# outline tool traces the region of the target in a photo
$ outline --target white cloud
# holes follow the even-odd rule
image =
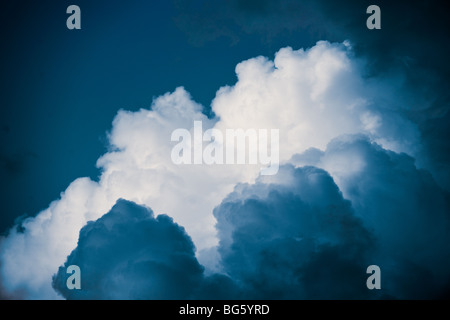
[[[0,267],[3,289],[9,292],[22,291],[25,298],[55,298],[56,294],[51,287],[51,278],[76,244],[80,228],[89,220],[95,220],[108,211],[119,197],[152,207],[155,214],[166,213],[185,228],[199,250],[207,249],[217,244],[212,211],[237,183],[254,181],[260,169],[260,165],[174,165],[171,160],[171,149],[176,143],[170,141],[172,131],[178,128],[192,129],[194,120],[202,120],[204,130],[214,127],[218,129],[280,129],[280,161],[288,161],[292,155],[313,147],[323,150],[330,140],[343,134],[365,133],[380,141],[384,139],[397,148],[403,149],[404,133],[386,129],[382,111],[378,112],[376,118],[369,113],[376,105],[377,91],[372,81],[369,87],[365,84],[359,62],[352,60],[349,45],[321,42],[307,51],[282,48],[273,61],[259,57],[242,62],[235,68],[239,80],[233,87],[221,87],[211,105],[218,118],[210,120],[201,113],[202,109],[182,87],[153,101],[151,110],[143,109],[136,112],[118,111],[110,136],[111,151],[102,156],[96,164],[104,170],[98,183],[85,178],[78,179],[71,184],[58,200],[36,216],[24,222],[25,233],[13,231],[1,242]],[[414,136],[415,130],[409,122],[401,118],[410,135]],[[388,93],[384,100],[395,96]]]

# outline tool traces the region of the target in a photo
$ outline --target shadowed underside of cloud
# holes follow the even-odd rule
[[[159,215],[155,218],[151,210],[128,201],[118,200],[114,207],[106,214],[94,222],[90,222],[81,229],[77,246],[68,257],[64,266],[60,267],[53,279],[53,287],[67,299],[188,299],[203,277],[203,267],[198,263],[194,253],[194,244],[183,228],[173,222],[172,218],[165,215]],[[79,266],[82,273],[82,290],[69,290],[65,284],[69,275],[65,272],[70,264]]]
[[[438,298],[450,286],[450,194],[439,186],[428,171],[416,168],[414,159],[406,154],[386,150],[363,136],[344,136],[331,141],[324,152],[312,149],[299,155],[293,156],[292,162],[300,166],[313,165],[323,168],[332,175],[346,198],[351,200],[355,213],[363,222],[365,227],[372,231],[376,239],[378,251],[373,257],[383,267],[384,287],[394,298]]]
[[[81,229],[77,247],[72,252],[53,278],[53,287],[67,299],[180,299],[193,298],[216,299],[257,298],[268,299],[301,298],[366,298],[371,296],[365,286],[365,269],[367,265],[367,254],[373,247],[373,237],[353,214],[350,202],[344,199],[332,179],[325,171],[313,167],[297,168],[285,166],[280,174],[284,177],[290,177],[290,183],[267,183],[259,181],[255,185],[241,184],[215,210],[220,241],[221,272],[205,276],[202,267],[195,257],[193,243],[184,230],[165,215],[154,217],[152,211],[129,201],[119,200],[109,212],[94,222],[90,222]],[[78,265],[82,273],[82,290],[68,290],[66,284],[68,275],[66,271],[69,265]]]
[[[229,195],[215,211],[220,242],[219,247],[223,269],[229,276],[242,286],[247,298],[278,299],[344,299],[367,298],[371,296],[365,285],[365,269],[368,265],[367,255],[374,249],[374,240],[370,232],[364,228],[360,219],[354,216],[350,202],[344,199],[330,176],[323,170],[313,167],[307,167],[295,169],[291,166],[285,166],[281,168],[279,181],[268,184],[260,181],[253,185],[238,185],[233,193]]]
[[[53,280],[54,288],[68,299],[319,299],[442,298],[449,283],[449,217],[447,207],[438,201],[448,201],[448,195],[438,187],[428,174],[415,168],[410,157],[385,150],[360,135],[333,140],[324,152],[316,152],[315,164],[324,167],[331,158],[338,159],[340,153],[345,152],[362,164],[350,177],[337,174],[339,183],[353,201],[346,200],[328,172],[314,166],[295,167],[289,164],[281,167],[278,176],[262,176],[253,184],[238,184],[214,211],[217,222],[220,273],[206,274],[196,258],[192,241],[182,228],[165,215],[154,217],[152,211],[129,201],[119,200],[109,212],[95,222],[90,222],[81,229],[77,248],[69,255],[64,266],[60,267]],[[366,267],[372,264],[380,265],[382,272],[382,291],[368,290],[366,286]],[[82,273],[82,290],[67,290],[65,269],[72,264],[80,266]],[[306,155],[294,156],[293,162],[312,161],[311,152]],[[408,180],[408,187],[398,188],[398,179]],[[358,191],[358,187],[368,182],[372,187],[367,186]],[[408,201],[411,206],[399,207]]]

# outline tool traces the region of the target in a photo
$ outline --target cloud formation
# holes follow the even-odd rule
[[[370,232],[364,228],[361,220],[354,215],[351,203],[343,198],[341,193],[329,174],[323,170],[313,167],[295,168],[289,164],[280,168],[280,174],[273,178],[265,179],[260,177],[254,185],[239,184],[214,211],[217,222],[218,235],[220,240],[218,249],[220,253],[223,270],[233,279],[242,286],[246,298],[257,299],[344,299],[367,298],[371,296],[365,285],[365,269],[368,265],[367,256],[374,247],[374,239]]]
[[[308,50],[281,49],[275,56],[274,62],[261,56],[237,64],[236,71],[238,78],[236,85],[220,88],[211,104],[215,117],[209,120],[202,112],[204,108],[194,101],[182,87],[154,99],[150,109],[142,109],[136,112],[118,111],[109,136],[110,150],[97,161],[103,172],[98,182],[85,178],[76,179],[58,199],[35,217],[25,220],[0,241],[0,270],[2,290],[7,294],[25,298],[59,298],[51,285],[52,276],[76,247],[80,229],[90,221],[96,221],[121,198],[146,206],[158,213],[166,213],[177,224],[184,227],[197,248],[196,257],[208,272],[198,296],[224,282],[226,287],[251,296],[258,284],[250,284],[240,287],[239,281],[248,279],[245,273],[234,268],[232,262],[240,253],[227,248],[227,216],[223,211],[229,204],[223,201],[236,185],[251,193],[260,188],[274,192],[261,195],[262,199],[259,203],[248,202],[242,209],[263,229],[269,221],[259,220],[254,206],[267,209],[268,220],[274,211],[285,219],[277,222],[274,236],[287,232],[286,246],[294,243],[295,232],[306,232],[302,225],[311,223],[318,236],[310,242],[318,242],[323,246],[320,250],[308,243],[297,254],[317,263],[326,257],[335,259],[337,266],[361,267],[356,257],[364,256],[363,243],[369,242],[369,233],[357,222],[365,216],[357,209],[352,209],[345,196],[353,202],[362,201],[366,198],[351,197],[351,182],[346,184],[347,176],[339,176],[340,171],[351,173],[359,168],[351,147],[341,155],[337,154],[328,167],[321,156],[330,141],[338,136],[361,134],[378,143],[378,148],[415,154],[419,137],[415,124],[397,112],[395,106],[401,104],[391,83],[367,81],[364,76],[364,61],[354,57],[350,43],[337,44],[321,41]],[[296,185],[298,194],[273,187],[264,187],[259,183],[254,187],[243,188],[241,183],[253,184],[261,169],[259,165],[220,165],[202,166],[173,164],[170,157],[174,143],[170,141],[171,133],[178,128],[192,129],[193,121],[202,121],[204,129],[280,129],[280,161],[289,162],[294,154],[302,154],[330,173],[313,168],[298,170],[286,169],[275,177],[283,177],[294,183],[297,179],[310,186],[311,191]],[[336,212],[330,214],[341,217],[354,228],[351,234],[343,235],[337,222],[321,226],[318,221],[328,214],[325,204],[336,207]],[[308,292],[313,296],[320,296],[320,289],[307,288],[305,282],[301,294],[294,287],[286,296],[305,297]],[[249,257],[255,258],[261,253],[250,248],[253,240],[244,237],[238,240],[248,247]],[[348,245],[362,248],[353,250],[347,258],[340,253]],[[269,254],[279,247],[276,239],[266,244]],[[292,230],[285,226],[291,218],[302,226]],[[292,265],[293,261],[285,261],[288,272],[300,276]],[[250,221],[243,221],[229,228],[249,228]],[[290,200],[297,215],[293,216],[285,206]],[[272,296],[280,289],[267,287],[267,296]],[[352,289],[344,297],[354,297],[358,292]],[[84,230],[80,241],[90,242]],[[325,228],[330,228],[330,239],[326,240]],[[347,237],[356,236],[354,245]],[[255,261],[249,268],[256,268],[259,262]],[[219,263],[220,254],[224,260],[224,266]],[[355,163],[346,167],[346,160]],[[402,171],[393,171],[399,174],[399,184]],[[317,218],[310,218],[316,210]],[[411,174],[413,179],[421,174]],[[106,245],[104,253],[111,250]],[[319,179],[316,186],[313,179]]]
[[[386,292],[397,298],[438,298],[450,284],[450,254],[450,194],[439,186],[428,171],[417,168],[412,157],[403,153],[397,153],[384,149],[363,136],[342,136],[331,141],[325,151],[311,149],[304,153],[293,156],[292,162],[298,166],[313,165],[327,170],[334,178],[345,198],[350,200],[357,216],[362,219],[364,226],[375,235],[377,246],[377,253],[373,255],[373,260],[378,261],[383,268],[383,276],[391,280],[385,283]]]
[[[277,176],[261,176],[253,183],[239,183],[214,210],[219,241],[216,272],[205,272],[195,256],[193,243],[185,231],[166,215],[153,216],[152,210],[121,199],[109,212],[95,222],[90,222],[81,229],[78,244],[54,277],[53,283],[56,289],[69,299],[268,299],[424,299],[445,297],[450,278],[449,265],[450,221],[448,195],[432,179],[430,174],[415,168],[410,157],[388,151],[373,143],[363,136],[346,136],[332,141],[324,152],[309,152],[294,157],[292,162],[313,161],[320,166],[339,162],[337,158],[347,155],[347,159],[355,158],[361,164],[350,174],[355,181],[343,180],[342,175],[338,178],[342,187],[352,200],[346,199],[330,174],[325,170],[312,166],[282,165]],[[366,286],[366,267],[372,264],[380,265],[382,272],[382,291],[368,290]],[[66,268],[73,263],[81,267],[83,290],[68,290],[65,283],[67,277]],[[409,187],[400,189],[396,177],[408,180]],[[394,177],[390,183],[386,183],[387,176]],[[372,188],[363,185],[369,182]]]
[[[354,216],[350,202],[344,199],[333,180],[324,170],[313,167],[295,168],[291,165],[280,167],[280,175],[267,179],[264,175],[253,184],[238,184],[235,188],[214,211],[219,236],[220,273],[204,274],[204,270],[195,257],[193,243],[185,231],[166,215],[154,216],[151,210],[129,201],[119,200],[110,211],[96,221],[89,222],[81,229],[77,245],[53,278],[53,287],[67,299],[189,299],[194,298],[213,299],[234,298],[255,299],[338,298],[371,298],[369,291],[365,287],[365,270],[368,253],[374,248],[374,239],[370,232],[364,228],[360,219]],[[67,275],[66,270],[69,265],[77,265],[81,268],[82,290],[69,290],[66,285]]]
[[[53,279],[53,287],[67,299],[185,299],[190,298],[197,285],[203,279],[203,269],[195,257],[194,246],[192,241],[183,228],[174,223],[172,219],[166,215],[162,214],[155,217],[151,210],[131,202],[119,199],[109,212],[94,222],[90,221],[81,229],[77,246],[68,257],[64,266],[60,267]],[[66,270],[69,265],[76,265],[80,267],[82,278],[81,290],[69,290],[66,285],[67,275]]]
[[[374,2],[345,0],[339,2],[326,0],[263,0],[259,1],[219,0],[212,4],[208,1],[200,0],[186,2],[174,0],[178,12],[175,21],[191,42],[200,45],[222,37],[229,38],[232,43],[249,40],[249,36],[253,36],[266,43],[311,43],[317,39],[326,39],[332,42],[351,41],[356,57],[362,57],[368,61],[364,72],[366,76],[365,81],[383,82],[388,87],[378,90],[380,97],[385,95],[394,86],[397,99],[387,99],[399,103],[395,104],[384,101],[376,109],[396,110],[403,117],[414,123],[416,133],[420,135],[420,149],[417,155],[418,165],[431,171],[438,183],[449,191],[450,187],[450,154],[448,147],[450,112],[450,95],[446,85],[450,74],[450,65],[447,61],[450,54],[449,36],[450,22],[440,4],[421,0],[402,0],[394,2],[385,0],[378,0],[376,4],[381,8],[382,28],[374,32],[366,28],[366,9]],[[392,130],[404,127],[394,121]]]

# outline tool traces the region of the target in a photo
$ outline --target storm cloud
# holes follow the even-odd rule
[[[78,244],[53,278],[53,287],[67,299],[321,299],[425,299],[446,297],[450,275],[449,239],[450,235],[449,194],[439,187],[428,172],[416,168],[411,157],[384,149],[364,136],[341,136],[330,142],[324,151],[309,150],[292,158],[292,164],[283,165],[276,176],[259,176],[254,183],[239,183],[214,210],[218,235],[216,271],[208,270],[197,261],[194,244],[185,230],[166,215],[154,216],[151,209],[120,199],[109,212],[96,221],[90,221],[80,232]],[[74,263],[82,269],[82,290],[68,290],[66,286],[66,268]],[[368,290],[366,286],[366,268],[374,263],[382,269],[382,290]],[[343,170],[341,165],[351,165],[353,170]],[[323,167],[334,173],[335,179]]]
[[[298,166],[313,165],[327,170],[333,177],[345,197],[350,200],[356,216],[363,220],[363,225],[375,235],[378,250],[372,257],[384,267],[383,275],[391,280],[385,282],[385,291],[398,298],[436,298],[444,294],[450,279],[450,194],[437,183],[429,171],[417,167],[414,158],[404,153],[397,153],[384,149],[364,136],[342,136],[331,141],[324,152],[312,149],[304,153],[293,156],[292,162]]]
[[[369,252],[374,249],[374,237],[363,225],[361,220],[355,216],[350,202],[345,200],[330,175],[323,170],[313,167],[294,168],[291,164],[280,168],[280,175],[276,180],[268,183],[261,179],[253,185],[244,184],[236,186],[235,190],[214,210],[220,242],[218,247],[225,272],[242,285],[248,298],[259,299],[289,299],[366,298],[370,297],[364,281]]]
[[[111,210],[96,221],[90,221],[81,229],[77,246],[68,257],[64,266],[60,267],[53,279],[53,287],[67,299],[188,299],[203,278],[203,268],[195,258],[194,244],[183,228],[178,225],[168,215],[159,215],[155,217],[150,209],[125,200],[118,200]],[[82,277],[81,290],[69,290],[66,285],[67,275],[66,270],[69,265],[76,265],[80,267]]]

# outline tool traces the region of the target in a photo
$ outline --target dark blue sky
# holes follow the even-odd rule
[[[416,66],[407,83],[437,101],[432,108],[407,111],[421,129],[432,166],[440,167],[441,185],[448,186],[448,100],[445,86],[449,68],[445,58],[449,52],[447,32],[448,23],[441,6],[424,1],[390,3],[378,0],[383,12],[383,28],[375,33],[365,29],[367,1],[320,2],[287,0],[279,1],[143,1],[46,1],[16,1],[3,5],[0,14],[0,30],[2,40],[0,118],[0,195],[3,206],[0,218],[0,232],[4,234],[18,216],[35,214],[46,207],[78,176],[98,177],[99,172],[95,165],[97,159],[107,148],[106,134],[117,111],[121,108],[132,110],[149,107],[153,98],[182,85],[192,94],[193,98],[207,108],[219,87],[236,82],[234,68],[238,62],[259,55],[272,56],[279,48],[290,45],[294,48],[307,47],[322,39],[332,41],[353,40],[358,54],[373,57],[373,71],[378,73],[405,67],[404,60]],[[79,4],[82,14],[82,30],[67,30],[66,25],[66,8],[71,4]],[[425,86],[419,80],[426,75],[428,82]]]

